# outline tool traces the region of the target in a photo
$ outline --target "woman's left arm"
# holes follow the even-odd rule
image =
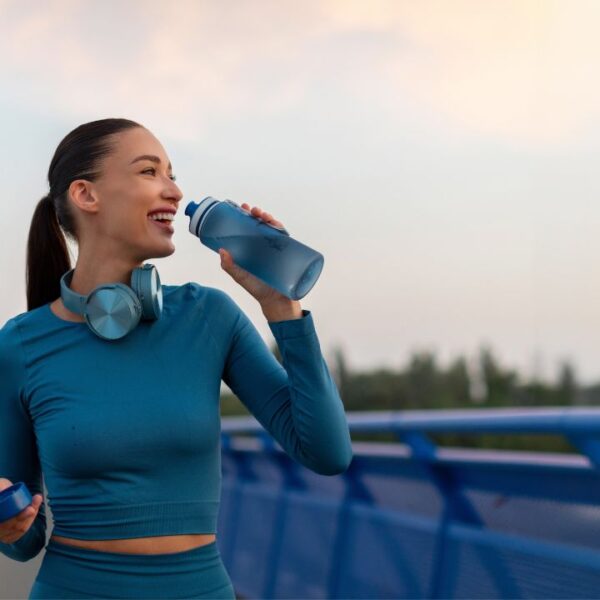
[[[350,434],[341,398],[322,355],[311,312],[303,309],[298,301],[291,300],[234,263],[230,253],[221,248],[221,267],[240,285],[258,301],[280,350],[283,366],[275,358],[250,320],[231,298],[227,297],[237,315],[224,370],[223,379],[242,402],[290,456],[311,470],[324,475],[339,474],[347,469],[353,457]],[[277,227],[284,227],[282,223],[258,207],[243,203],[241,207],[255,217]]]
[[[353,455],[350,434],[342,401],[335,383],[324,360],[310,310],[301,309],[302,317],[268,322],[281,354],[283,365],[279,363],[251,321],[227,294],[227,300],[234,305],[237,315],[223,373],[223,380],[240,400],[281,446],[288,455],[316,473],[327,475],[339,474],[348,469]]]

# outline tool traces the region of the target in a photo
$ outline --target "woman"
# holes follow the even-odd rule
[[[174,251],[170,224],[157,222],[177,212],[182,197],[163,146],[147,128],[127,119],[104,119],[80,125],[60,142],[49,168],[50,193],[39,201],[32,219],[27,251],[27,311],[8,320],[0,332],[0,490],[23,480],[34,497],[31,505],[0,526],[0,552],[16,561],[27,561],[46,550],[29,598],[205,598],[235,598],[233,588],[218,551],[215,534],[221,483],[219,394],[221,378],[293,459],[319,474],[334,475],[346,470],[353,456],[343,405],[322,355],[310,312],[234,264],[230,253],[221,250],[221,267],[259,302],[280,350],[283,366],[275,358],[250,320],[226,292],[194,282],[160,286],[152,295],[160,309],[117,339],[104,339],[79,312],[65,305],[68,288],[83,299],[99,286],[118,283],[135,288],[133,275],[154,266],[142,263],[149,258],[170,256]],[[42,472],[55,526],[47,546]],[[251,215],[279,227],[284,225],[260,208],[242,205]],[[73,271],[64,235],[78,244],[78,257]]]

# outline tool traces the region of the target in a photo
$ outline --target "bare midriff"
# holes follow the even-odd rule
[[[98,540],[85,540],[69,538],[52,534],[50,539],[69,545],[101,551],[142,554],[160,554],[181,552],[205,545],[217,539],[215,534],[187,534],[137,538]]]

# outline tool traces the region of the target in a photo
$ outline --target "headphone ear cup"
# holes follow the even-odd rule
[[[142,318],[145,320],[157,320],[162,314],[163,301],[162,288],[159,275],[155,266],[149,263],[145,263],[142,267],[135,268],[132,272],[131,281],[131,287],[141,302],[142,310]]]
[[[89,326],[95,334],[104,339],[111,340],[122,338],[135,328],[139,322],[142,314],[142,307],[139,299],[130,287],[121,283],[115,283],[105,286],[101,286],[92,291],[86,300],[85,318]]]

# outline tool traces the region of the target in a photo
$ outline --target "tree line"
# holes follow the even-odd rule
[[[326,362],[336,383],[346,411],[372,411],[517,407],[547,407],[589,405],[600,405],[600,385],[582,386],[578,384],[574,367],[568,360],[560,364],[553,379],[548,381],[539,376],[524,376],[514,369],[503,365],[489,346],[481,346],[475,358],[457,357],[446,366],[441,365],[433,351],[416,351],[398,369],[380,368],[359,371],[349,368],[343,349],[337,345]],[[430,436],[433,441],[444,446],[478,447],[520,450],[571,452],[577,451],[561,436],[543,435],[508,435],[437,434]],[[225,392],[222,396],[222,416],[250,414],[233,394]],[[352,435],[355,440],[398,441],[392,434]],[[280,363],[281,357],[277,345],[273,343],[270,348]]]

